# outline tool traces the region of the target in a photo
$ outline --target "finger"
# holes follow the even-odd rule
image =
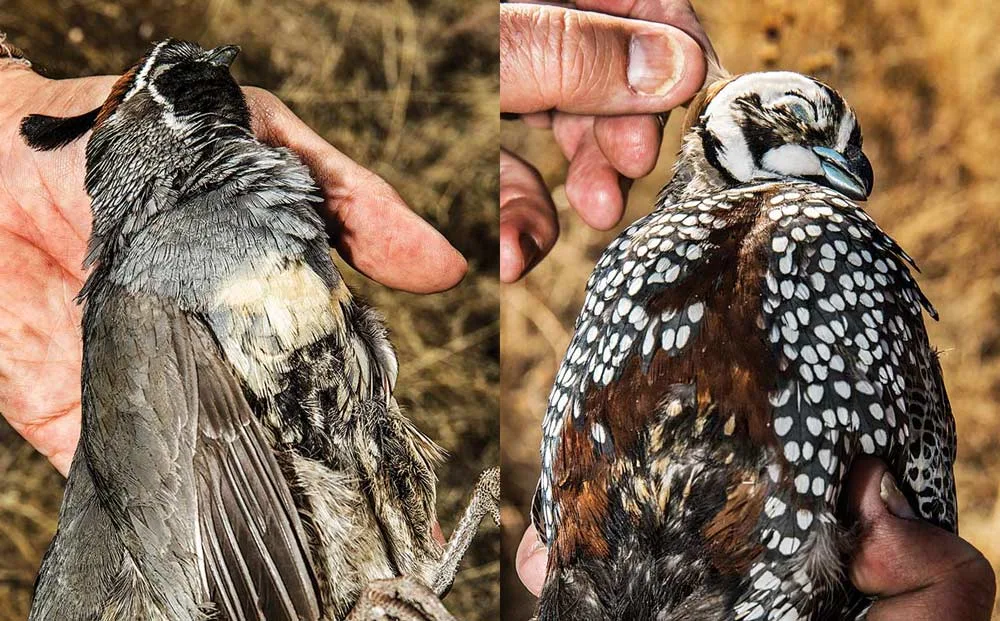
[[[535,595],[539,595],[544,585],[547,561],[547,549],[537,536],[534,526],[529,526],[519,544],[516,556],[516,569],[519,577],[527,589]]]
[[[501,111],[526,113],[554,109],[583,114],[625,114],[658,112],[671,109],[692,97],[701,87],[706,71],[703,52],[694,39],[671,26],[551,6],[523,4],[503,4],[501,8],[500,37],[501,67]]]
[[[599,147],[611,165],[624,176],[634,179],[648,175],[655,166],[658,158],[661,140],[661,127],[653,115],[632,115],[613,117],[598,117],[594,124],[594,134]]]
[[[689,0],[577,0],[576,5],[578,9],[595,11],[665,24],[669,24],[683,31],[694,39],[708,53],[715,57],[715,51]]]
[[[624,212],[626,187],[625,182],[600,149],[592,130],[582,137],[568,168],[566,183],[566,195],[571,206],[589,226],[599,230],[607,230],[615,226],[620,220]]]
[[[79,407],[62,415],[44,418],[31,423],[25,424],[12,420],[8,420],[12,427],[19,434],[40,453],[46,457],[50,462],[64,477],[68,476],[69,469],[78,444],[81,428],[81,419]]]
[[[895,619],[898,611],[905,610],[909,614],[922,609],[930,615],[907,616],[906,619],[933,619],[940,611],[939,606],[964,600],[964,614],[954,618],[971,619],[980,618],[979,609],[989,611],[993,601],[994,578],[988,562],[977,550],[956,535],[917,519],[882,462],[864,457],[855,463],[849,476],[846,490],[849,513],[858,520],[861,533],[849,570],[850,579],[861,592],[884,598],[873,610],[870,619]]]
[[[521,120],[529,127],[540,129],[549,129],[552,125],[552,113],[548,111],[542,112],[532,113],[521,115]]]
[[[500,161],[501,183],[500,210],[500,274],[502,282],[511,283],[525,275],[553,246],[558,236],[559,228],[555,208],[543,180],[537,171],[527,163],[509,152],[501,150]]]
[[[337,250],[351,265],[367,276],[389,287],[419,293],[428,293],[446,290],[459,283],[467,270],[466,260],[442,235],[410,209],[387,182],[354,162],[313,131],[279,100],[267,91],[252,88],[247,90],[255,132],[266,142],[291,148],[310,169],[325,197],[326,216],[333,221],[337,230],[334,237]]]
[[[552,116],[553,121],[552,125],[553,137],[566,159],[570,161],[574,158],[585,135],[592,133],[595,117],[588,115],[578,115],[561,112],[555,112]]]
[[[588,225],[603,230],[613,227],[620,219],[623,212],[629,183],[621,177],[600,149],[594,133],[595,117],[558,112],[553,115],[553,134],[561,150],[570,162],[566,183],[567,197],[571,205]]]

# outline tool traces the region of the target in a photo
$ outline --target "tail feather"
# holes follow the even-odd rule
[[[35,150],[44,151],[49,151],[61,148],[80,138],[94,126],[101,108],[97,108],[83,114],[70,117],[56,117],[38,114],[29,115],[22,120],[20,127],[20,132],[26,143]]]

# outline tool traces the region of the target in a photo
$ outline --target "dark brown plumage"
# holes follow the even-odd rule
[[[604,252],[587,286],[587,297],[550,398],[544,424],[541,478],[533,514],[550,548],[548,576],[540,601],[539,619],[657,620],[837,619],[864,606],[842,578],[843,555],[851,543],[837,506],[842,482],[854,456],[869,453],[887,461],[922,517],[954,530],[954,429],[935,354],[928,344],[921,313],[934,313],[905,266],[911,259],[854,203],[872,191],[872,170],[861,150],[861,134],[852,110],[833,89],[791,72],[743,75],[714,85],[695,101],[673,179],[665,188],[653,212],[627,228]]]

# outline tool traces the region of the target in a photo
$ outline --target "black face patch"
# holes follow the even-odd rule
[[[202,114],[210,114],[245,128],[249,128],[250,121],[248,109],[241,89],[226,68],[201,60],[186,60],[178,63],[156,76],[153,86],[165,100],[172,105],[174,114],[178,116],[188,116]]]
[[[855,147],[860,150],[863,146],[863,139],[859,123],[855,123],[855,124],[848,142],[848,146]]]
[[[814,80],[817,85],[826,95],[825,101],[822,103],[828,118],[835,119],[841,119],[845,111],[845,103],[839,94],[831,88],[821,82]]]

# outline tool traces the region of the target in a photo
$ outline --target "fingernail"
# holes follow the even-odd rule
[[[526,233],[522,233],[519,237],[519,244],[521,249],[524,267],[524,272],[531,268],[538,254],[539,250],[538,246],[533,237]]]
[[[666,95],[678,81],[682,69],[677,46],[672,37],[664,33],[646,33],[633,35],[630,42],[627,79],[633,89],[642,94],[660,96]]]
[[[881,480],[880,487],[880,496],[885,503],[890,513],[900,518],[913,520],[918,518],[903,494],[899,489],[893,477],[889,472],[885,472]]]

